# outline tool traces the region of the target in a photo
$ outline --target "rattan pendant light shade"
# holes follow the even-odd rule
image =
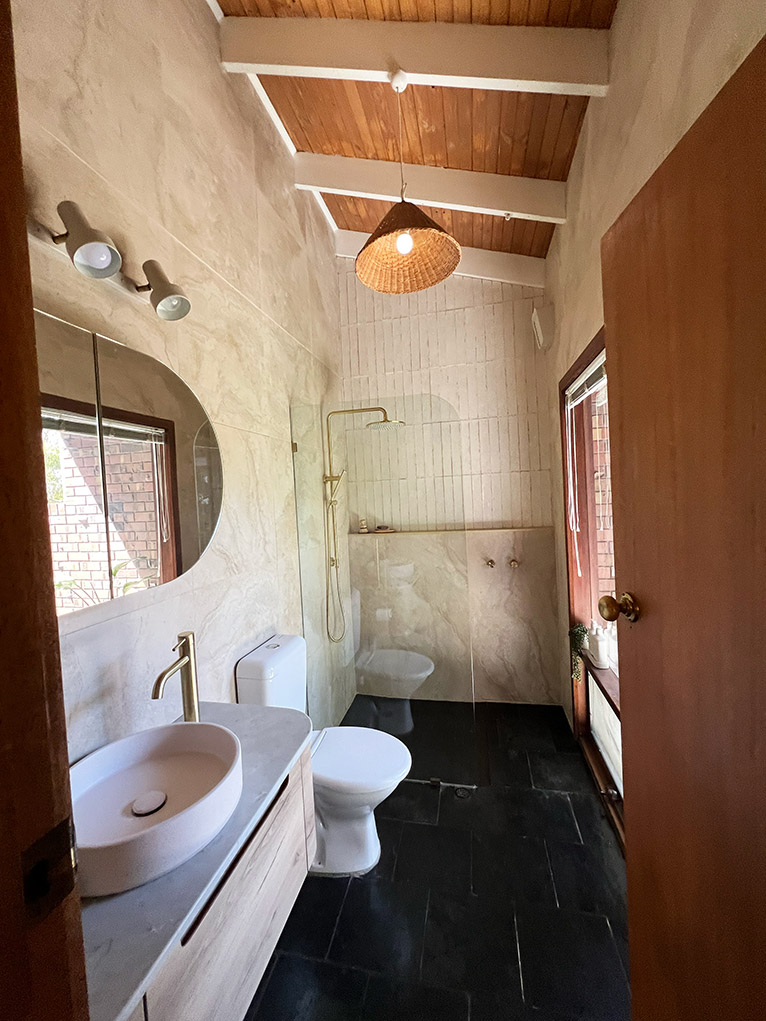
[[[437,284],[452,274],[460,262],[461,248],[457,241],[413,203],[402,200],[389,210],[357,256],[355,266],[357,275],[364,284],[376,291],[393,294],[417,292]],[[411,235],[413,243],[412,251],[405,255],[397,249],[397,237],[406,232]]]
[[[402,149],[402,125],[401,94],[407,86],[406,76],[400,68],[390,74],[391,85],[397,95],[399,138],[399,163],[401,186],[401,200],[388,211],[356,257],[355,267],[357,276],[368,287],[379,292],[393,294],[410,293],[426,289],[444,280],[454,272],[460,262],[461,248],[457,241],[417,206],[405,200],[406,187]]]

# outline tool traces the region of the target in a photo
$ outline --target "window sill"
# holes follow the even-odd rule
[[[586,668],[614,711],[618,719],[620,719],[620,687],[618,675],[610,668],[599,668],[594,666],[589,657],[586,650],[581,654]]]

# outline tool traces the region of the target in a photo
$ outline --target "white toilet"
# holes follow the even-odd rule
[[[351,727],[332,727],[312,733],[312,764],[316,815],[317,851],[311,872],[337,876],[365,874],[376,865],[380,856],[380,846],[373,811],[410,772],[411,756],[405,745],[395,737],[374,729]],[[240,660],[235,670],[238,702],[294,708],[306,712],[306,643],[302,636],[275,635]]]

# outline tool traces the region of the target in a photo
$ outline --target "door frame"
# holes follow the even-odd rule
[[[591,733],[590,718],[589,679],[593,680],[620,719],[619,681],[611,669],[599,670],[592,665],[585,651],[580,662],[580,681],[571,676],[573,729],[594,779],[606,814],[616,833],[621,849],[625,852],[625,832],[623,800],[616,789],[610,771],[598,746]],[[577,577],[574,549],[568,524],[565,524],[568,607],[569,627],[583,623],[589,625],[593,602],[594,582],[590,557],[583,557],[581,563],[582,577]],[[560,419],[563,471],[563,492],[567,493],[567,475],[568,453],[566,446],[566,390],[606,348],[606,330],[602,327],[575,360],[559,382]],[[583,478],[588,470],[588,448],[582,435],[577,445],[578,456],[576,470],[583,472]],[[585,521],[588,530],[590,509],[587,501],[585,487],[580,487],[578,507],[581,521]]]
[[[0,958],[0,998],[5,1016],[25,1021],[88,1021],[88,1007],[79,894],[76,888],[65,716],[49,534],[41,430],[38,376],[10,1],[0,0],[0,135],[5,141],[0,157],[0,228],[4,241],[0,253],[0,322],[3,334],[3,362],[0,377],[0,522],[7,589],[0,616],[0,653],[6,677],[0,687],[0,771],[0,916],[4,951]]]

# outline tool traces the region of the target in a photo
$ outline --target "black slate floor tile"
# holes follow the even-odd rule
[[[427,984],[470,991],[505,990],[516,996],[520,991],[516,937],[513,906],[510,902],[495,898],[488,899],[432,889],[430,896],[422,963],[422,981]]]
[[[550,1021],[546,1016],[540,1016],[538,1012],[526,1007],[522,1001],[521,994],[507,991],[489,991],[471,992],[471,1021]]]
[[[557,752],[579,752],[580,748],[562,706],[541,706],[542,714],[550,730]]]
[[[359,1014],[367,983],[367,975],[362,972],[282,953],[278,959],[259,998],[255,1012],[248,1011],[245,1021],[358,1021]]]
[[[469,994],[460,991],[434,988],[416,984],[404,984],[388,980],[374,974],[370,979],[360,1021],[469,1021]]]
[[[420,960],[428,895],[428,886],[380,879],[368,882],[354,881],[350,884],[329,952],[329,959],[336,962],[383,973],[393,977],[415,977]]]
[[[324,958],[328,950],[350,879],[319,876],[307,876],[278,942],[278,949],[308,957]]]
[[[528,755],[527,751],[511,748],[507,742],[502,745],[498,743],[489,750],[489,777],[491,785],[508,786],[521,786],[528,787],[532,786],[532,781]]]
[[[619,929],[624,930],[626,919],[626,887],[625,864],[618,848],[600,844],[573,844],[550,841],[548,846],[555,886],[560,906],[584,912],[605,914],[618,923]]]
[[[409,881],[435,888],[450,888],[468,893],[471,889],[471,835],[469,831],[441,826],[431,826],[414,823],[404,823],[395,872],[395,881]]]
[[[615,833],[608,819],[598,794],[594,788],[591,792],[574,793],[570,794],[571,803],[583,841],[588,844],[601,842],[611,846],[618,846]]]
[[[534,788],[585,793],[595,792],[595,785],[582,754],[577,752],[529,753],[529,760]]]
[[[310,876],[302,891],[245,1021],[324,1021],[469,1020],[476,1021],[618,1021],[629,1018],[624,860],[561,707],[524,705],[412,702],[359,695],[343,722],[385,730],[402,723],[411,709],[413,728],[402,736],[414,756],[413,776],[465,784],[462,798],[451,788],[405,782],[376,812],[382,850],[380,863],[368,875],[348,881]],[[521,944],[524,997],[518,963],[517,925]]]
[[[402,823],[395,820],[376,818],[376,824],[381,845],[381,854],[378,864],[371,870],[363,876],[354,878],[352,882],[366,882],[378,879],[392,879],[394,872],[402,829]]]
[[[497,722],[498,740],[500,747],[515,751],[521,750],[530,751],[556,751],[556,745],[551,726],[551,714],[547,711],[548,707],[527,705],[506,705]]]
[[[504,788],[498,787],[461,788],[443,787],[440,805],[440,824],[488,833],[507,833],[507,828],[512,816],[511,793]]]
[[[440,825],[462,827],[485,833],[509,833],[521,836],[532,836],[574,842],[580,842],[580,835],[567,793],[534,789],[495,787],[482,787],[474,790],[460,789],[443,791],[440,807]],[[460,790],[468,792],[460,797]]]
[[[525,1002],[539,1011],[560,1011],[588,1021],[630,1021],[630,1000],[628,986],[617,949],[607,919],[603,916],[570,911],[534,908],[518,905],[517,910],[520,959]]]
[[[423,780],[438,779],[446,783],[475,784],[481,779],[480,753],[473,707],[471,703],[412,700],[411,707],[414,726],[411,734],[400,736],[411,752],[413,761],[410,778]]]
[[[519,899],[528,903],[553,907],[557,906],[553,880],[545,842],[542,838],[516,836],[512,833],[497,834],[473,831],[472,836],[472,887],[475,894],[484,897],[503,897],[508,903]]]
[[[610,918],[610,923],[617,948],[623,967],[626,978],[630,981],[629,945],[627,927],[627,919],[624,928],[620,929],[615,925],[614,919]]]
[[[430,784],[405,780],[378,808],[375,813],[377,819],[395,819],[410,822],[436,824],[438,819],[440,787]]]

